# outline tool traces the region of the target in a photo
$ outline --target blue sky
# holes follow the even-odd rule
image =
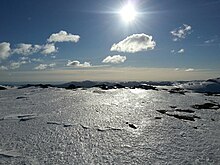
[[[220,71],[220,11],[220,0],[168,0],[164,1],[156,0],[114,0],[110,1],[106,0],[67,0],[63,1],[59,0],[1,0],[0,5],[0,18],[1,22],[0,31],[0,82],[33,81],[60,81],[83,80],[107,80],[111,81],[138,80],[175,80],[204,79],[214,77],[219,77]],[[124,20],[121,15],[121,10],[129,4],[136,10],[136,17],[132,20]]]

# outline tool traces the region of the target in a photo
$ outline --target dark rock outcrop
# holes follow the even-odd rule
[[[216,110],[220,108],[220,105],[219,104],[211,103],[206,103],[202,104],[198,104],[191,106],[195,109],[215,109]]]
[[[6,90],[8,88],[1,86],[0,85],[0,90]]]
[[[173,93],[176,94],[174,93],[185,95],[185,91],[186,92],[184,89],[180,88],[173,88],[167,92],[172,93]]]
[[[157,88],[153,86],[146,84],[141,84],[137,86],[134,87],[137,88],[148,90],[157,90]]]
[[[44,88],[55,87],[53,85],[49,84],[29,84],[22,86],[17,89],[20,89],[32,87]]]

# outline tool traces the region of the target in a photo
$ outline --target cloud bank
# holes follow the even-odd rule
[[[76,60],[74,61],[68,60],[67,66],[78,67],[91,67],[91,66],[90,62],[88,62],[80,63],[80,62]]]
[[[118,43],[113,44],[110,50],[112,51],[123,52],[134,53],[142,51],[152,50],[156,46],[156,42],[154,40],[153,42],[152,36],[141,33],[143,34],[134,34],[129,36],[123,40]]]
[[[114,56],[108,56],[104,59],[103,59],[102,63],[110,63],[115,64],[124,63],[126,59],[126,56],[116,55],[112,55]]]
[[[21,65],[27,64],[29,62],[25,61],[20,61],[16,62],[12,62],[10,65],[10,69],[15,70],[13,69],[17,69],[21,67]]]
[[[55,33],[50,36],[47,40],[49,42],[75,42],[75,43],[79,41],[80,37],[79,35],[74,35],[70,33],[68,33],[65,31],[61,30],[59,33]]]
[[[43,70],[50,69],[56,66],[56,64],[54,63],[50,63],[52,64],[41,64],[35,67],[34,69],[37,70]]]

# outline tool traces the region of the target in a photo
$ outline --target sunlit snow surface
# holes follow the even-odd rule
[[[220,160],[220,110],[208,109],[194,109],[190,106],[197,104],[202,104],[208,102],[220,104],[220,97],[189,92],[184,95],[178,94],[171,94],[164,90],[121,89],[103,90],[96,88],[71,90],[67,90],[59,88],[52,88],[44,89],[31,87],[23,89],[12,89],[0,91],[0,164],[31,164],[35,165],[48,164],[154,164],[218,164]],[[195,121],[183,120],[158,112],[157,110],[166,110],[169,114],[192,115],[196,116]],[[170,107],[174,107],[184,110],[188,109],[196,111],[192,114],[185,112],[178,112]]]

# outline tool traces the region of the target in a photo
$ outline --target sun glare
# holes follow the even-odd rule
[[[128,23],[129,22],[131,22],[135,20],[137,13],[133,4],[128,4],[122,8],[120,12],[120,14],[123,20]]]

